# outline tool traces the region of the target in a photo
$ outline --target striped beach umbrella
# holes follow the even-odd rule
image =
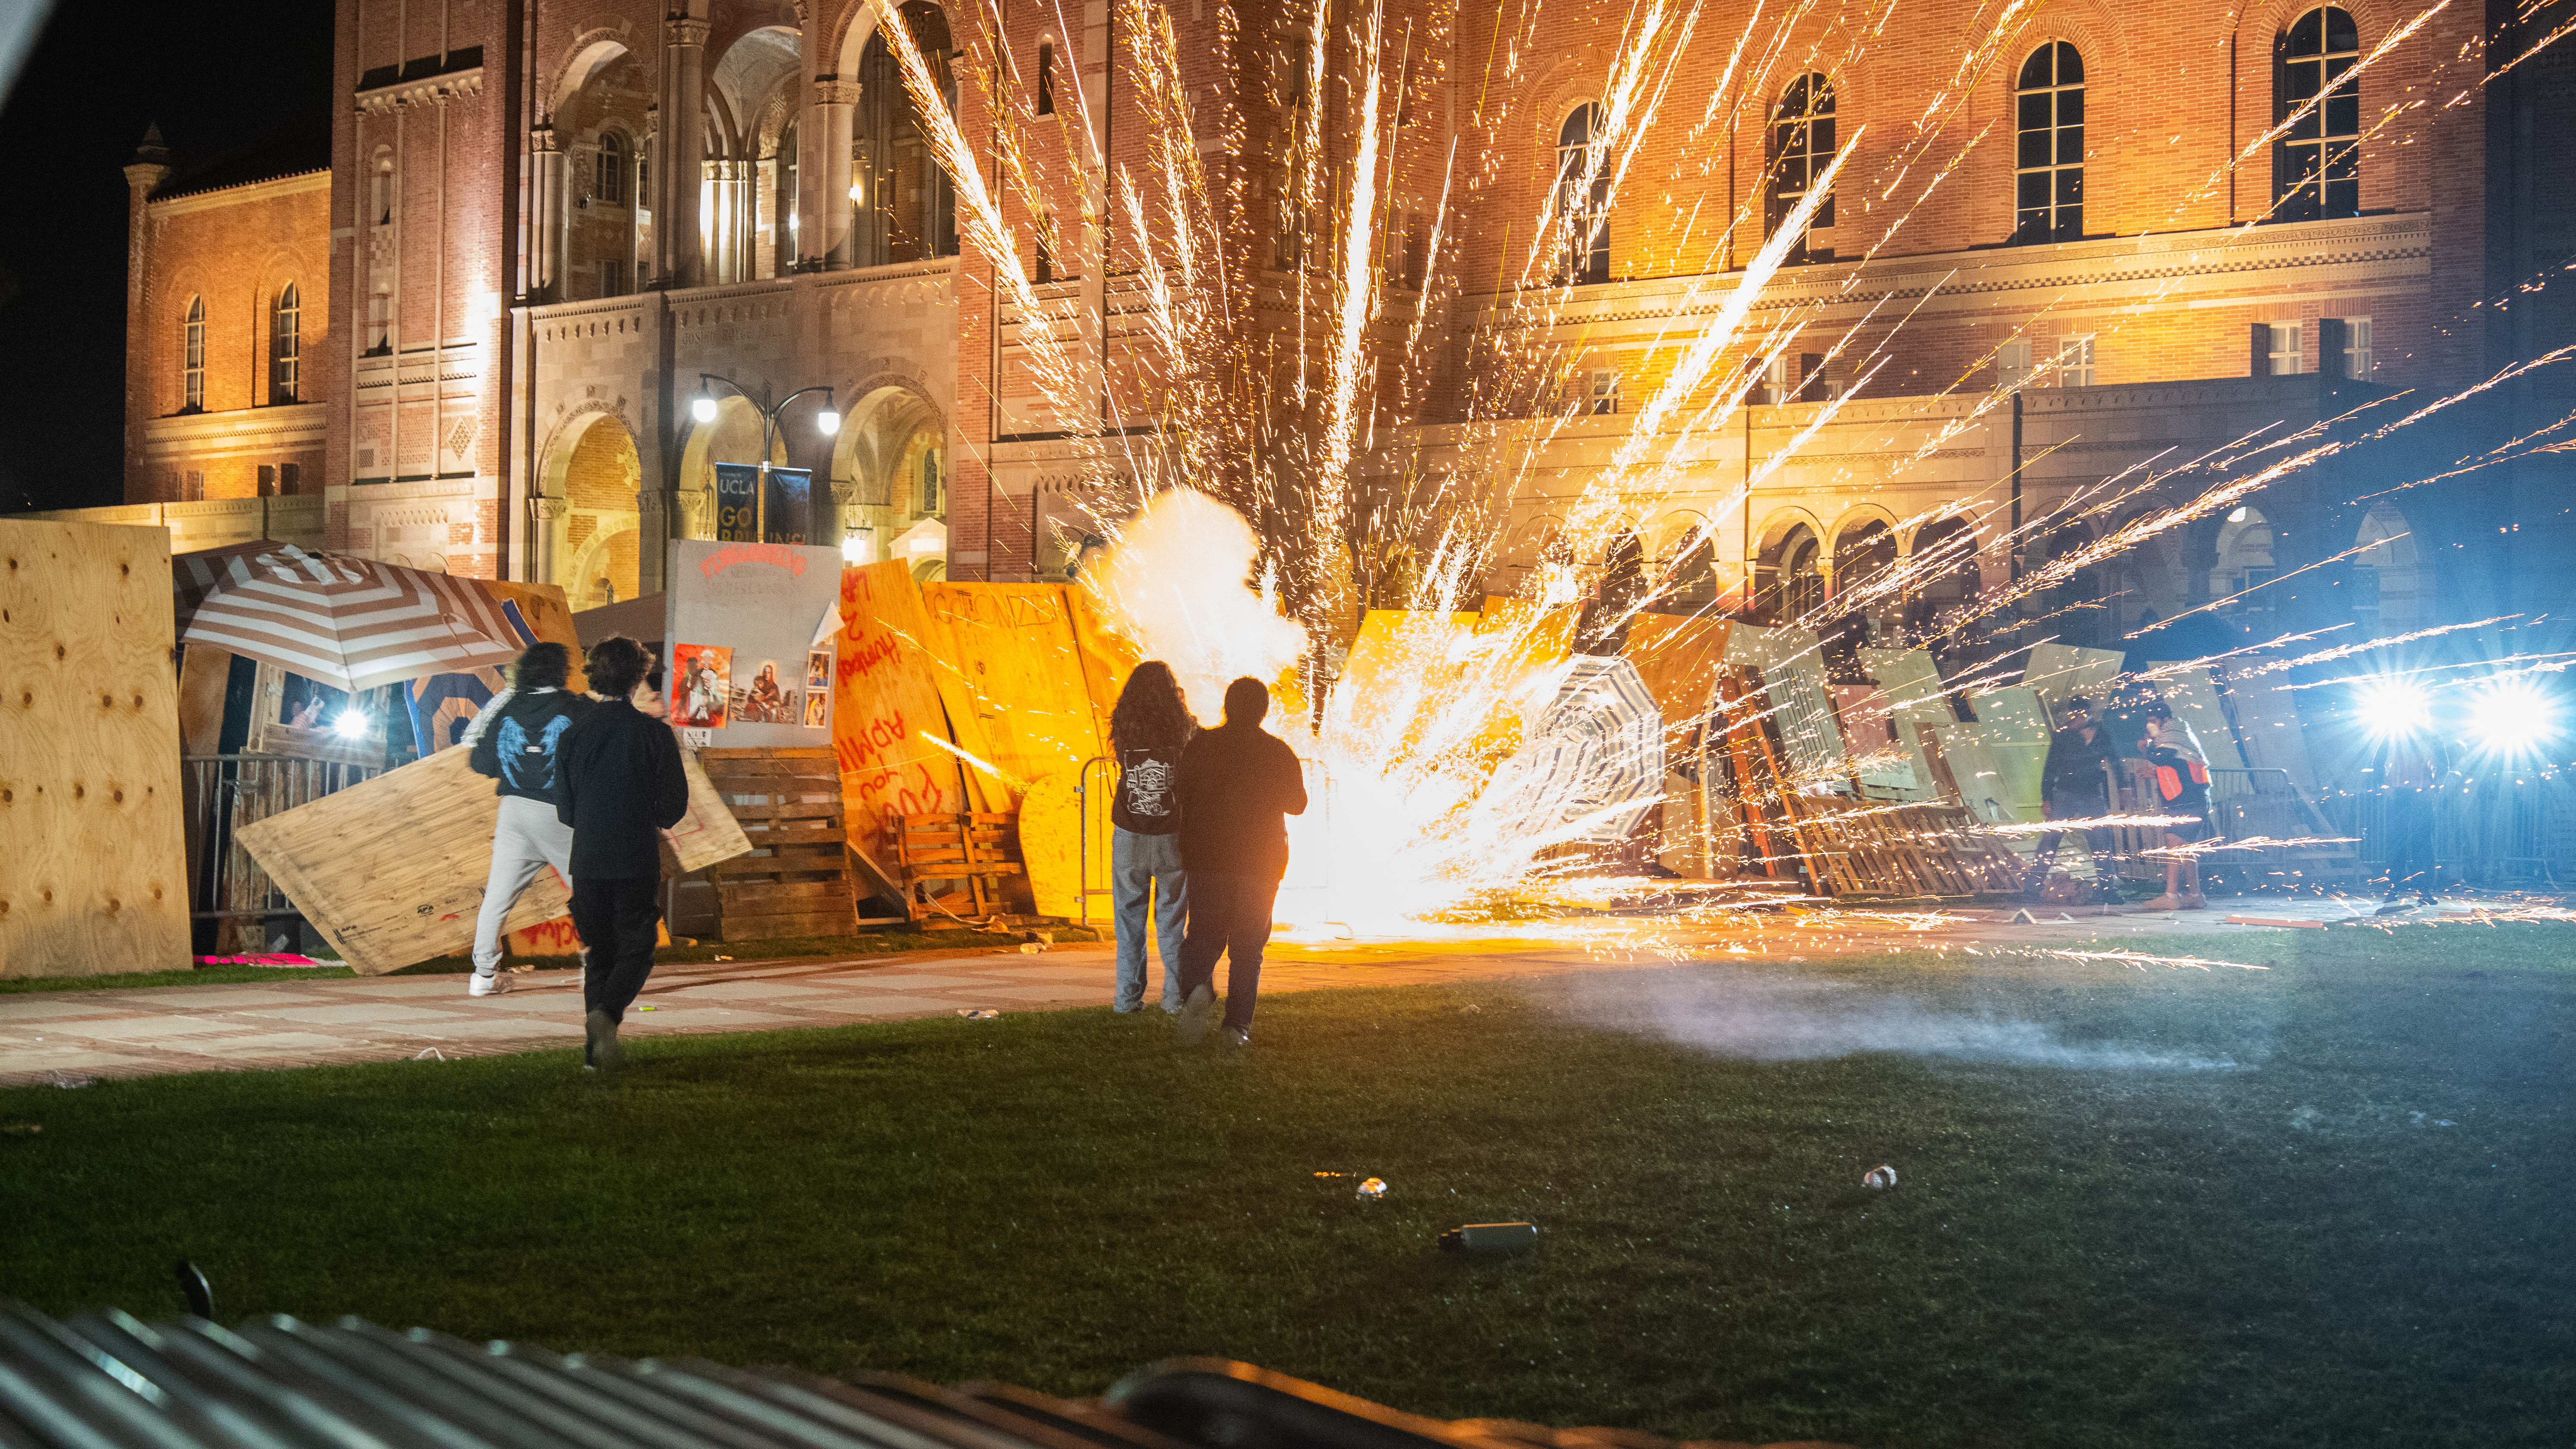
[[[524,646],[498,605],[470,581],[344,554],[308,551],[290,544],[263,541],[180,555],[173,559],[180,643],[220,647],[356,693],[388,683],[509,662]]]

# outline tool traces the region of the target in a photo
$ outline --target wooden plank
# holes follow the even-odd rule
[[[838,800],[750,804],[728,801],[730,811],[738,821],[749,822],[780,820],[825,818],[836,819],[843,813]]]
[[[6,680],[8,708],[0,709],[0,976],[68,976],[185,968],[190,936],[177,674],[170,658],[176,633],[168,533],[162,528],[0,519],[0,677]]]
[[[464,750],[446,750],[310,804],[242,828],[238,839],[301,912],[360,974],[380,974],[433,957],[469,951],[490,862],[490,843],[499,808],[489,780],[471,773]],[[689,811],[669,835],[677,870],[693,872],[740,854],[749,846],[690,752],[681,752],[689,778]],[[523,891],[504,923],[514,931],[565,914],[569,888],[549,870]]]
[[[798,916],[757,916],[726,920],[719,939],[730,945],[737,942],[851,935],[855,927],[854,913],[845,910]]]
[[[777,882],[753,881],[727,882],[721,887],[727,910],[733,909],[735,903],[757,903],[845,899],[848,893],[844,882],[830,880]]]
[[[787,846],[827,844],[838,846],[846,840],[846,832],[837,828],[770,828],[746,832],[745,837],[754,849],[774,849]]]

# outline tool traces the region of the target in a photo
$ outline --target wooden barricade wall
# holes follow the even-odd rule
[[[470,772],[467,751],[450,749],[283,814],[243,826],[237,838],[301,913],[356,972],[366,976],[469,950],[490,867],[490,846],[499,811],[491,780]],[[669,834],[680,870],[696,871],[745,852],[748,843],[692,752],[682,750],[690,784],[688,814]],[[515,931],[565,914],[569,885],[546,870],[520,895],[504,924]]]
[[[0,976],[64,976],[179,969],[189,965],[190,937],[177,681],[171,654],[175,628],[168,531],[160,528],[0,519],[0,672],[8,690],[0,708]]]
[[[741,830],[749,851],[708,867],[707,875],[717,888],[717,938],[726,942],[849,934],[855,927],[855,906],[847,856],[841,785],[833,751],[822,746],[699,750],[698,759]]]

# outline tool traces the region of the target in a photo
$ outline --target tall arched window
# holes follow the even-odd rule
[[[203,410],[205,402],[205,309],[201,295],[190,299],[183,324],[183,411],[198,412]]]
[[[1836,147],[1834,90],[1827,76],[1812,73],[1799,77],[1785,90],[1774,113],[1767,141],[1769,180],[1766,193],[1766,237],[1776,234],[1830,166]],[[1833,259],[1830,242],[1819,244],[1813,233],[1834,227],[1833,198],[1829,193],[1818,202],[1807,230],[1793,245],[1786,260],[1793,265]]]
[[[606,205],[623,205],[625,200],[626,153],[622,139],[611,132],[600,137],[593,190],[594,199]]]
[[[2027,59],[2019,74],[2016,92],[2016,218],[2013,241],[2024,243],[2075,240],[2083,235],[2084,77],[2080,54],[2073,45],[2060,41],[2042,46]]]
[[[1609,244],[1607,217],[1610,184],[1607,164],[1606,111],[1596,102],[1577,107],[1561,125],[1559,144],[1559,207],[1564,240],[1563,280],[1570,285],[1600,284],[1609,281]]]
[[[2302,14],[2276,42],[2276,123],[2292,121],[2275,150],[2275,219],[2284,221],[2356,216],[2360,212],[2359,171],[2360,102],[2358,77],[2350,74],[2359,59],[2358,30],[2349,12],[2326,5]]]
[[[279,293],[274,304],[270,351],[270,403],[274,405],[291,404],[300,401],[300,300],[297,286],[290,282]]]

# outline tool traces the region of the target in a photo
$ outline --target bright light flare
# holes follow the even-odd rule
[[[691,416],[699,424],[711,424],[716,421],[719,413],[718,405],[714,397],[702,393],[691,402]]]
[[[362,739],[369,731],[371,718],[365,713],[355,709],[346,709],[334,720],[333,731],[340,739]]]
[[[2433,724],[2429,693],[2410,679],[2385,677],[2364,683],[2356,694],[2356,713],[2364,728],[2375,738],[2394,740],[2411,738],[2429,731]]]
[[[2497,753],[2516,754],[2540,746],[2556,733],[2556,703],[2532,681],[2517,679],[2486,684],[2473,693],[2469,703],[2469,727],[2481,747]]]

